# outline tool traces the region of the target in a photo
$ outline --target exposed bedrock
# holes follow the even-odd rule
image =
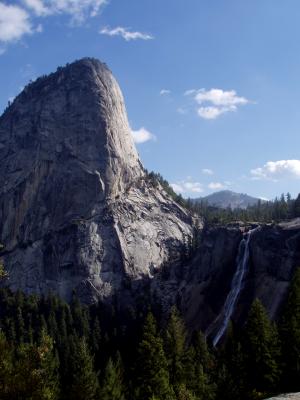
[[[203,231],[201,243],[196,256],[187,272],[185,285],[181,289],[181,306],[185,313],[189,325],[193,327],[199,327],[211,334],[217,329],[217,318],[221,313],[227,297],[230,292],[233,277],[237,267],[237,257],[239,244],[243,237],[243,232],[256,226],[254,223],[252,226],[220,227],[213,227]],[[263,225],[251,235],[251,239],[249,243],[249,255],[247,269],[232,317],[235,322],[243,323],[251,304],[255,298],[259,298],[267,309],[270,316],[274,319],[277,315],[283,300],[284,300],[292,277],[296,267],[300,266],[300,220],[296,220],[289,223],[274,225]]]
[[[150,277],[167,261],[177,263],[182,249],[190,241],[193,229],[191,216],[168,197],[160,186],[154,187],[147,179],[135,148],[127,118],[123,99],[119,86],[106,65],[95,59],[83,59],[58,70],[49,76],[43,77],[26,87],[0,118],[0,240],[5,246],[4,259],[9,275],[8,284],[14,289],[19,288],[27,292],[45,293],[51,289],[68,300],[74,288],[83,301],[90,302],[98,298],[109,298],[121,290],[124,279],[140,280],[145,277]]]

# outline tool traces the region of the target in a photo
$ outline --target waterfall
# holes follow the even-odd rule
[[[259,228],[254,228],[256,229],[251,230],[246,234],[244,236],[240,243],[238,252],[237,261],[237,268],[232,280],[231,287],[230,291],[227,297],[222,311],[220,315],[223,319],[221,325],[216,334],[213,341],[213,345],[216,346],[224,334],[227,328],[229,322],[233,314],[238,297],[241,291],[242,287],[243,280],[248,267],[249,255],[249,246],[251,235]]]

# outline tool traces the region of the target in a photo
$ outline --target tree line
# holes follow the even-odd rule
[[[190,211],[199,215],[208,223],[219,223],[223,224],[233,222],[231,221],[256,222],[263,222],[268,223],[291,219],[300,217],[300,194],[293,200],[290,193],[282,194],[278,199],[277,197],[271,201],[258,200],[256,204],[249,206],[244,209],[239,208],[233,209],[229,207],[225,209],[209,205],[207,201],[199,199],[195,200],[190,198],[186,199],[182,197],[182,195],[175,193],[169,183],[158,173],[146,171],[146,179],[156,187],[159,183],[169,195],[178,203]]]
[[[276,323],[269,320],[266,310],[258,300],[253,303],[246,322],[241,328],[230,324],[226,337],[216,350],[199,330],[192,332],[186,329],[183,319],[176,308],[172,309],[167,319],[155,309],[130,308],[121,312],[115,307],[98,304],[87,307],[81,304],[76,297],[68,304],[52,294],[40,297],[34,295],[26,296],[21,292],[12,293],[9,289],[0,288],[0,399],[63,400],[238,400],[257,400],[281,392],[300,391],[300,269],[297,269],[280,317]]]

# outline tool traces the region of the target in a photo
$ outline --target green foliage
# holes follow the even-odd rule
[[[94,369],[93,358],[90,353],[85,338],[79,339],[78,337],[74,337],[71,343],[70,356],[69,354],[68,367],[69,383],[65,393],[67,399],[78,400],[95,400],[98,389],[98,379],[97,374]]]
[[[104,376],[101,383],[100,396],[101,400],[124,400],[125,396],[124,395],[123,374],[124,375],[122,362],[121,357],[118,351],[115,362],[111,357],[108,361],[104,372]]]
[[[8,277],[8,272],[6,271],[2,260],[0,258],[0,280],[4,280],[3,279]]]
[[[21,344],[17,350],[17,358],[14,366],[13,377],[11,381],[11,394],[12,398],[38,400],[54,400],[59,398],[58,363],[53,350],[53,343],[51,338],[47,335],[43,335],[41,343],[37,346],[28,344]]]
[[[279,391],[299,390],[300,316],[300,273],[297,269],[279,325],[280,338],[279,342],[275,325],[269,319],[262,305],[256,300],[251,308],[247,322],[243,328],[230,327],[225,342],[217,349],[210,349],[201,331],[190,334],[177,310],[173,309],[167,322],[161,328],[153,314],[144,315],[145,303],[138,309],[120,312],[113,308],[99,303],[88,308],[82,305],[74,298],[70,306],[53,295],[47,297],[27,296],[20,292],[12,293],[7,289],[0,290],[0,400],[28,399],[61,400],[109,400],[255,400],[270,396]]]
[[[220,352],[219,357],[217,377],[217,399],[227,400],[244,398],[246,400],[248,392],[246,385],[247,379],[247,375],[245,361],[245,356],[241,344],[240,339],[233,328],[231,323],[228,328],[225,342]]]
[[[163,348],[163,342],[157,330],[156,322],[154,316],[150,313],[149,313],[144,324],[142,338],[138,347],[138,356],[136,370],[136,381],[137,385],[136,390],[136,398],[140,400],[146,399],[150,399],[154,397],[160,399],[172,399],[172,392],[169,381],[168,365]]]
[[[6,339],[4,333],[0,331],[0,355],[1,353],[0,362],[0,399],[7,400],[11,399],[11,390],[12,380],[14,372],[13,367],[13,350],[12,348]]]
[[[247,380],[247,384],[250,391],[261,393],[268,393],[277,389],[279,382],[280,373],[279,366],[279,343],[277,330],[274,324],[269,321],[266,311],[259,300],[255,300],[250,310],[247,322],[245,326],[243,345],[243,351],[245,359],[245,364]]]
[[[190,348],[187,353],[190,357],[187,357],[188,362],[186,364],[186,380],[188,388],[195,394],[197,399],[209,400],[215,398],[215,384],[211,381],[210,377],[212,377],[215,365],[215,362],[212,355],[209,350],[204,335],[199,331],[193,334]]]
[[[164,336],[165,348],[165,352],[167,359],[171,385],[172,385],[177,393],[178,387],[186,383],[185,376],[186,378],[185,367],[186,343],[186,333],[184,323],[177,310],[173,308],[166,328]]]
[[[279,328],[282,345],[283,378],[283,385],[284,389],[290,389],[293,391],[300,391],[300,268],[297,268],[291,285],[290,290],[280,323]]]

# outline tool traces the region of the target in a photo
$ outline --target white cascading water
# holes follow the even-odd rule
[[[241,290],[244,277],[247,270],[249,257],[249,245],[251,236],[258,228],[249,231],[244,237],[240,243],[238,252],[237,261],[237,268],[232,280],[231,287],[230,291],[227,297],[221,314],[223,317],[222,323],[218,331],[213,340],[213,345],[216,346],[224,334],[226,330],[235,308],[236,302]]]

